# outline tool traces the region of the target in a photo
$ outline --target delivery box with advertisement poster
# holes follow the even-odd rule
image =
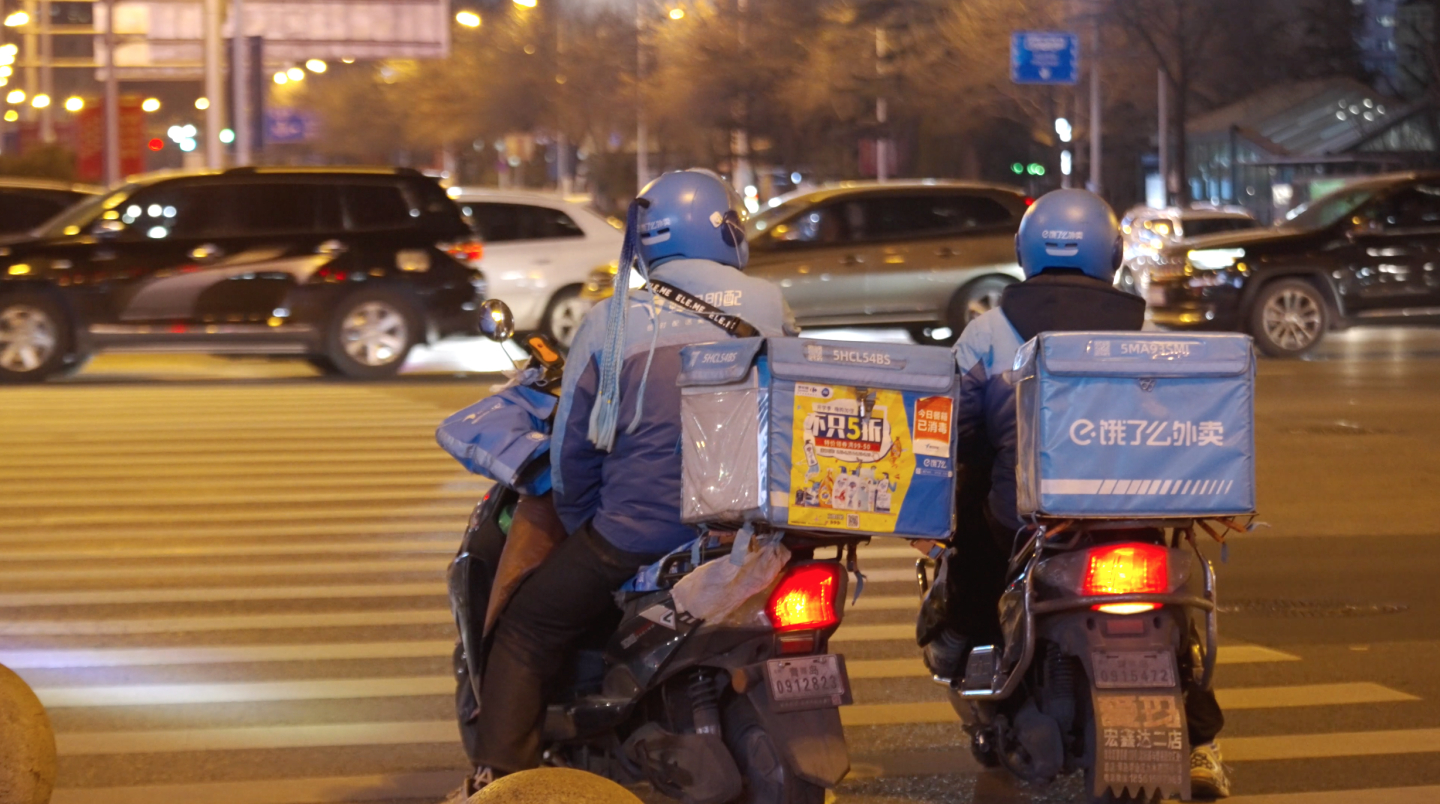
[[[959,382],[950,350],[938,347],[838,342],[789,338],[750,338],[686,347],[682,352],[683,490],[682,516],[689,522],[763,522],[778,528],[935,538],[947,537],[953,527],[955,474],[952,425]]]
[[[1253,406],[1255,366],[1250,336],[1238,334],[1193,334],[1146,332],[1045,333],[1024,345],[1017,356],[1018,507],[1021,515],[1116,518],[1182,518],[1249,514],[1255,510]]]

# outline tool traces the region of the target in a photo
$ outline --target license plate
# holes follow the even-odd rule
[[[840,656],[827,654],[789,659],[769,660],[766,665],[766,676],[771,699],[777,711],[792,711],[839,706],[850,702],[847,676]]]
[[[1152,286],[1146,289],[1146,298],[1147,304],[1153,307],[1161,307],[1165,305],[1167,300],[1165,288]]]
[[[1168,688],[1177,686],[1175,657],[1167,652],[1097,652],[1091,653],[1095,686],[1102,689],[1119,688]]]

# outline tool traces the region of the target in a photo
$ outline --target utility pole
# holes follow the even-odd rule
[[[24,26],[23,43],[26,65],[24,73],[24,88],[27,103],[39,92],[38,66],[39,60],[38,35],[38,12],[36,0],[24,0],[24,11],[28,19]],[[31,104],[29,108],[23,112],[25,121],[34,120],[34,108]]]
[[[249,114],[249,87],[247,63],[248,48],[244,19],[244,0],[232,0],[233,29],[232,36],[231,80],[232,84],[233,107],[232,116],[235,134],[233,163],[237,166],[248,166],[251,161],[251,138]]]
[[[886,128],[888,110],[886,98],[881,93],[876,100],[876,111],[877,133],[875,144],[876,176],[878,182],[882,183],[888,181],[888,168]],[[885,74],[884,60],[888,53],[884,27],[877,27],[875,33],[875,47],[877,74],[883,78]]]
[[[50,0],[41,0],[39,4],[39,19],[32,19],[30,25],[39,27],[40,49],[40,92],[44,94],[50,102],[40,108],[41,141],[48,144],[55,141],[54,119],[53,114],[55,103],[54,92],[53,41],[51,6]]]
[[[205,94],[208,100],[204,136],[207,167],[213,170],[222,169],[224,160],[223,145],[220,139],[220,132],[224,125],[223,105],[224,95],[222,76],[223,53],[221,27],[223,13],[221,0],[203,0]]]
[[[637,195],[649,181],[648,148],[648,133],[645,118],[643,84],[643,33],[642,0],[636,0],[635,22],[637,42],[636,55],[636,106],[637,118],[636,147]]]
[[[1102,109],[1100,93],[1100,35],[1098,18],[1092,26],[1091,86],[1090,109],[1090,168],[1091,174],[1087,189],[1096,194],[1103,196],[1102,165]]]
[[[1170,190],[1169,157],[1168,81],[1164,69],[1158,69],[1157,73],[1158,121],[1158,167],[1161,184],[1161,207],[1168,207]]]
[[[115,56],[117,40],[115,34],[115,0],[106,0],[106,18],[105,41],[106,58],[104,115],[105,131],[104,151],[105,159],[105,174],[107,186],[113,188],[121,183],[121,172],[119,130],[119,106],[118,75]]]
[[[750,151],[748,135],[748,98],[739,99],[736,110],[741,123],[732,131],[731,148],[734,160],[732,182],[737,193],[748,199],[745,189],[754,182],[754,176],[750,161]],[[747,43],[748,13],[748,0],[736,0],[737,14],[737,40],[743,55]]]

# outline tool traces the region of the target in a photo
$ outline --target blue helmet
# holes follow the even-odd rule
[[[743,206],[738,198],[719,176],[708,170],[692,169],[666,173],[648,184],[638,196],[638,233],[640,253],[646,266],[653,267],[671,259],[684,258],[711,260],[743,270],[748,261],[749,251],[741,216]]]
[[[1116,218],[1110,206],[1094,193],[1078,189],[1062,189],[1048,193],[1036,201],[1023,215],[1016,238],[1017,258],[1028,278],[1050,268],[1077,269],[1094,278],[1110,282],[1123,257],[1123,243]]]

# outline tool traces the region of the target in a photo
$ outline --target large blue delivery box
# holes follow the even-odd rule
[[[863,344],[792,338],[747,338],[683,348],[681,373],[683,434],[682,516],[687,522],[758,522],[785,529],[935,538],[948,538],[954,523],[955,475],[952,426],[959,383],[954,361],[948,348],[895,344]]]
[[[1017,356],[1018,509],[1022,515],[1100,518],[1182,518],[1249,514],[1255,511],[1253,406],[1255,365],[1250,337],[1239,334],[1188,334],[1149,332],[1044,333],[1026,344]]]

